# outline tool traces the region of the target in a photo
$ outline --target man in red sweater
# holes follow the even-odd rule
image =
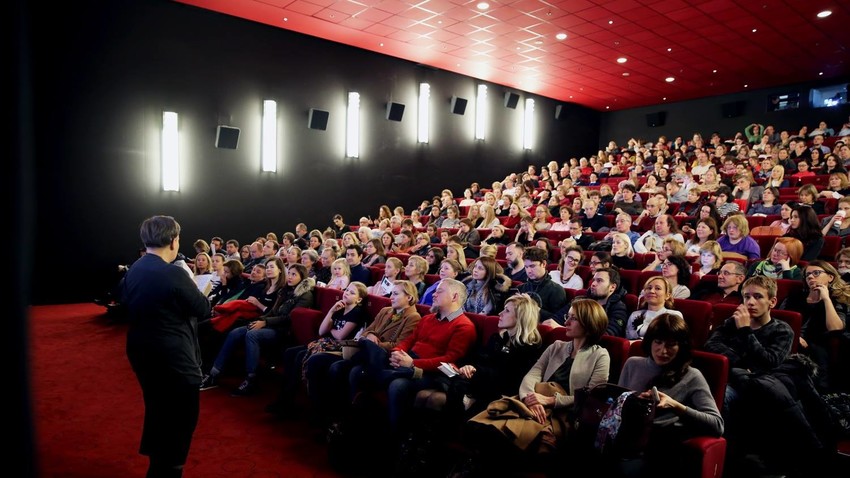
[[[465,285],[454,279],[443,279],[433,294],[432,314],[423,317],[412,334],[393,348],[387,360],[377,363],[358,365],[350,372],[351,391],[363,390],[365,383],[372,383],[379,387],[387,387],[389,420],[393,431],[400,431],[399,425],[412,405],[416,393],[420,390],[435,387],[435,378],[442,374],[438,369],[442,362],[453,364],[466,355],[472,348],[476,339],[476,331],[473,323],[465,316],[462,307],[467,297]]]

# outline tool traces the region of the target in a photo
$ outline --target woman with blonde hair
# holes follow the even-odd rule
[[[361,244],[360,240],[356,232],[350,231],[343,234],[341,240],[343,248],[347,248],[350,245],[358,244],[357,245]]]
[[[458,244],[448,244],[446,247],[446,258],[455,260],[461,265],[462,269],[462,273],[467,271],[467,263],[463,247]]]
[[[490,205],[485,203],[485,204],[480,205],[481,217],[476,228],[477,229],[492,229],[497,226],[501,224],[495,212],[494,208]]]
[[[466,218],[473,222],[473,227],[478,227],[482,221],[481,206],[476,203],[475,204],[469,205]]]
[[[749,225],[745,216],[741,214],[735,214],[728,217],[723,224],[722,229],[723,234],[717,241],[720,245],[724,253],[740,254],[748,259],[758,259],[761,254],[759,245],[749,234]]]
[[[649,271],[662,272],[662,263],[671,256],[685,256],[686,250],[684,243],[672,237],[668,237],[663,242],[662,249],[655,254],[656,258],[643,269],[645,271]]]
[[[612,242],[611,251],[611,260],[612,264],[620,269],[637,269],[637,265],[634,256],[634,252],[631,241],[628,235],[624,233],[617,232],[610,234]]]
[[[424,281],[424,277],[428,270],[428,263],[423,257],[414,255],[409,257],[407,264],[404,268],[404,273],[406,277],[406,280],[410,281],[416,288],[418,297],[421,297],[424,293],[428,285]]]
[[[204,252],[200,252],[195,256],[194,263],[194,276],[207,275],[212,274],[212,261],[208,253]]]
[[[384,270],[384,274],[381,280],[368,288],[368,294],[378,296],[387,297],[391,294],[396,281],[400,279],[400,276],[404,268],[404,266],[400,259],[395,257],[391,257],[386,260]]]
[[[524,216],[519,223],[519,228],[516,236],[514,240],[527,247],[533,245],[537,238],[537,230],[534,218],[530,216]]]
[[[819,193],[819,197],[824,198],[830,198],[839,199],[850,194],[850,180],[845,172],[835,172],[829,175],[828,187]]]
[[[664,277],[658,276],[653,276],[646,281],[639,297],[640,308],[632,313],[627,321],[626,330],[626,338],[630,340],[638,340],[643,338],[649,325],[655,317],[665,313],[669,313],[683,318],[681,312],[672,309],[673,305],[673,292],[671,284]]]
[[[551,226],[550,220],[551,216],[548,207],[542,205],[538,205],[535,210],[535,214],[533,220],[536,231],[542,231],[549,230]]]
[[[788,179],[785,178],[785,167],[781,165],[777,165],[772,168],[769,178],[764,185],[766,188],[771,187],[780,188],[789,187],[790,184]]]
[[[803,253],[804,247],[801,241],[795,238],[787,237],[778,237],[775,241],[766,259],[752,264],[747,273],[747,277],[761,275],[776,279],[785,279],[802,280],[802,271],[798,264]]]
[[[716,240],[709,240],[700,245],[697,265],[699,266],[698,270],[695,273],[701,278],[706,275],[714,275],[718,274],[723,262],[723,252]]]
[[[497,246],[493,244],[484,244],[480,247],[479,254],[480,257],[490,257],[495,259],[497,254],[498,250]]]

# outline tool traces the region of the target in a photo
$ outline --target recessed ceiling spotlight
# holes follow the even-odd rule
[[[627,58],[623,57],[618,57],[616,61],[621,64],[625,63],[627,62]]]
[[[823,74],[823,72],[819,72],[819,76],[822,76]]]
[[[489,9],[489,4],[486,2],[480,2],[477,4],[477,8],[480,10],[485,10]]]
[[[384,46],[384,43],[380,43],[379,46],[382,47]]]
[[[561,40],[563,40],[567,38],[567,34],[562,32],[557,34],[556,35],[556,39]]]
[[[752,32],[755,33],[757,32],[757,29],[753,28],[755,29],[752,29]]]
[[[665,101],[666,101],[667,97],[663,97],[662,100]]]
[[[748,84],[746,84],[745,83],[744,88],[747,88],[748,86]]]
[[[672,50],[672,48],[668,48],[667,51],[667,52],[671,52]]]
[[[711,72],[713,73],[717,73],[717,70],[715,69]]]
[[[665,78],[665,81],[669,83],[673,82],[674,80],[675,82],[675,78],[671,76],[672,77],[669,77]]]
[[[623,77],[627,77],[631,75],[630,74],[629,72],[623,72],[622,75]]]
[[[606,106],[606,109],[610,109],[610,106]]]
[[[818,18],[825,18],[831,15],[832,13],[833,12],[829,10],[826,10],[819,12],[817,15]]]
[[[283,20],[284,22],[288,22],[288,18],[286,17],[284,17]]]
[[[613,25],[614,21],[613,20],[609,20],[608,23],[609,25]]]
[[[574,96],[570,95],[569,98],[572,99],[573,97]]]

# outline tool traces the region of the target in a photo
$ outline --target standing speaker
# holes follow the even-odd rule
[[[652,127],[657,127],[664,126],[666,117],[666,112],[657,112],[655,113],[651,113],[646,115],[647,126]]]
[[[388,120],[401,122],[405,107],[405,105],[403,104],[392,102],[387,103],[387,112],[386,116]]]
[[[722,116],[725,118],[731,118],[738,117],[743,115],[746,103],[743,101],[734,101],[736,102],[723,103],[721,106]]]
[[[451,110],[453,114],[464,115],[467,106],[468,100],[466,99],[455,96],[452,96],[451,101]]]
[[[329,118],[329,112],[327,111],[316,109],[311,108],[309,111],[308,124],[308,128],[312,129],[323,130],[327,130],[327,125]]]
[[[240,129],[235,127],[223,125],[218,125],[217,128],[215,144],[216,148],[231,149],[237,149],[240,132]]]
[[[519,95],[511,92],[506,92],[504,100],[505,107],[513,109],[516,109],[519,101]]]

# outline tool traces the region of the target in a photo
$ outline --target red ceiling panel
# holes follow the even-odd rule
[[[763,0],[741,4],[732,0],[516,0],[489,1],[490,10],[478,11],[477,0],[240,0],[176,0],[184,3],[331,40],[448,70],[565,101],[573,101],[598,110],[632,108],[666,101],[676,101],[742,90],[744,83],[757,88],[821,78],[846,78],[850,73],[846,52],[850,46],[850,3],[827,0]],[[831,7],[833,15],[818,20],[817,11]],[[564,41],[554,38],[561,31],[569,36]],[[673,84],[663,81],[669,75],[677,77]],[[623,55],[629,60],[623,65],[615,63]]]

